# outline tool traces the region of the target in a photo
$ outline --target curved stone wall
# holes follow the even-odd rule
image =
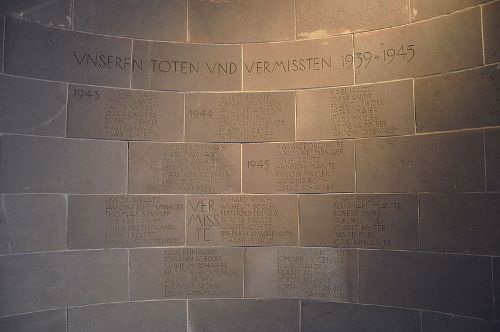
[[[0,3],[0,200],[0,330],[5,331],[431,331],[497,331],[500,327],[500,52],[500,0],[366,0],[169,0],[65,0],[45,1],[25,0]]]

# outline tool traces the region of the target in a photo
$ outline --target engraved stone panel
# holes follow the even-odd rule
[[[67,332],[66,327],[66,309],[56,310],[17,315],[3,318],[0,318],[0,330],[3,332],[34,332],[32,331],[41,332]]]
[[[39,0],[6,0],[0,2],[0,15],[5,15],[24,20],[46,25],[51,25],[70,28],[72,23],[72,0],[53,0],[49,1]]]
[[[441,0],[437,1],[433,0],[411,0],[411,6],[412,20],[416,21],[426,19],[437,16],[446,14],[463,9],[470,7],[475,6],[480,4],[492,0]]]
[[[28,194],[18,195],[0,194],[0,254],[62,250],[66,250],[66,200],[63,195],[39,194]]]
[[[496,332],[500,330],[500,324],[498,323],[465,317],[422,311],[422,332],[471,332],[475,331],[488,332]]]
[[[168,90],[214,91],[225,90],[231,90],[236,91],[241,90],[241,45],[216,45],[186,44],[162,42],[134,41],[133,48],[133,59],[142,59],[141,68],[137,67],[132,74],[132,87],[145,89]]]
[[[132,302],[126,303],[106,304],[72,308],[68,308],[68,331],[75,332],[100,331],[114,332],[127,331],[161,332],[170,331],[186,331],[186,301],[159,301],[136,303]]]
[[[312,193],[335,192],[354,192],[354,141],[332,141],[330,142],[312,142],[245,144],[243,146],[242,170],[243,192],[248,193]]]
[[[406,24],[409,20],[408,0],[387,0],[383,1],[375,0],[352,1],[346,0],[298,0],[296,3],[297,27],[297,38],[319,38],[330,35],[341,34],[382,28],[392,26]]]
[[[205,195],[201,196],[186,196],[186,217],[187,245],[196,246],[259,246],[298,245],[298,222],[297,199],[295,195]]]
[[[345,53],[344,62],[348,67],[353,65],[356,69],[356,83],[361,83],[422,76],[448,72],[482,65],[482,50],[481,17],[479,8],[475,8],[436,19],[400,27],[358,34],[354,35],[355,52],[354,61],[351,53]]]
[[[358,255],[357,250],[325,248],[299,248],[271,247],[269,248],[246,248],[245,269],[245,297],[256,298],[264,297],[271,298],[287,298],[316,299],[328,301],[357,302],[358,298],[358,289],[357,285],[358,275]]]
[[[494,65],[466,71],[424,78],[415,79],[415,94],[417,129],[420,132],[461,129],[500,125],[500,70]]]
[[[497,220],[500,213],[500,194],[481,194],[426,194],[420,195],[420,205],[419,220],[421,247],[424,251],[436,251],[493,255],[500,255],[500,225]]]
[[[116,89],[77,85],[69,85],[68,96],[68,136],[73,137],[130,140],[169,141],[183,141],[183,95],[179,93],[134,90]]]
[[[2,154],[0,161],[0,191],[5,193],[38,192],[55,193],[124,193],[126,189],[127,173],[127,144],[122,142],[108,142],[44,137],[9,135],[3,135],[0,139],[0,150]]]
[[[104,1],[96,0],[74,0],[75,9],[74,26],[76,30],[95,32],[116,36],[126,36],[145,39],[157,40],[186,41],[186,13],[187,9],[185,0],[143,0],[139,1],[133,0],[108,0]]]
[[[73,249],[80,249],[95,248],[180,246],[185,244],[185,213],[184,196],[168,195],[70,195],[68,199],[68,248]]]
[[[327,39],[278,43],[256,44],[248,44],[243,46],[243,82],[244,90],[268,90],[347,85],[354,84],[353,69],[342,65],[343,54],[352,54],[352,36],[340,36]]]
[[[220,93],[208,94],[204,93],[186,94],[186,108],[185,112],[186,124],[186,141],[246,142],[265,141],[293,141],[295,137],[295,101],[293,92],[273,92],[271,93]]]
[[[132,300],[172,298],[231,298],[243,296],[243,248],[170,248],[168,249],[136,249],[130,251],[130,292]]]
[[[131,40],[107,37],[41,26],[10,19],[6,19],[5,64],[4,72],[22,76],[62,81],[123,87],[129,87],[130,81],[130,73],[132,66],[136,65],[130,57],[131,49]]]
[[[489,191],[500,191],[500,130],[496,130],[485,133],[485,146],[486,168],[486,189]]]
[[[500,2],[496,1],[489,4],[483,6],[483,18],[484,40],[484,47],[485,57],[486,63],[500,62],[500,34],[498,33],[500,26]]]
[[[0,256],[0,270],[9,272],[0,274],[0,284],[5,285],[0,293],[0,315],[7,315],[17,313],[34,311],[96,303],[124,301],[128,300],[127,279],[128,266],[127,261],[127,250],[93,251],[80,251],[17,255]]]
[[[357,191],[362,192],[430,192],[484,191],[484,170],[483,139],[481,134],[473,133],[460,133],[458,134],[443,134],[377,139],[369,139],[356,142],[356,167]]]
[[[66,126],[66,84],[54,82],[19,78],[5,75],[0,75],[0,132],[5,133],[14,133],[38,135],[59,136],[65,136]]]
[[[129,154],[129,193],[167,193],[171,194],[180,193],[241,193],[240,187],[241,149],[239,144],[204,144],[130,143]]]
[[[255,0],[248,0],[244,1],[238,0],[210,1],[200,0],[189,0],[189,41],[196,42],[231,43],[288,40],[294,39],[295,30],[294,19],[294,0],[275,0],[271,1]]]
[[[488,319],[492,318],[491,266],[489,257],[442,254],[435,254],[374,250],[361,250],[360,255],[360,302],[421,309],[451,313]]]
[[[189,332],[205,332],[209,331],[226,332],[260,332],[264,331],[283,332],[299,332],[300,328],[300,312],[299,301],[287,300],[227,300],[193,300],[188,302],[189,308]]]
[[[417,201],[416,195],[299,195],[300,227],[300,246],[317,246],[375,248],[382,248],[415,250],[419,248],[418,240]]]
[[[413,83],[410,79],[403,81],[352,87],[346,87],[330,89],[310,90],[297,91],[297,140],[306,140],[367,137],[400,135],[415,133],[413,94]]]

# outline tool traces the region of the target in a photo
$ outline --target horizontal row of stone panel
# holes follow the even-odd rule
[[[500,266],[500,260],[488,257],[375,250],[284,247],[254,248],[223,248],[194,247],[190,248],[166,248],[75,251],[37,254],[0,256],[0,269],[9,272],[0,274],[1,284],[5,286],[0,295],[0,316],[19,313],[90,304],[132,300],[216,298],[244,298],[312,299],[317,300],[387,305],[444,312],[492,320],[500,314],[498,303],[494,306],[494,294],[499,295],[500,281],[498,271],[494,268]]]
[[[212,45],[158,42],[102,36],[37,25],[8,18],[6,22],[4,53],[4,73],[22,76],[77,83],[146,89],[185,91],[258,90],[270,90],[337,86],[423,76],[476,67],[483,65],[483,53],[482,30],[484,30],[484,52],[486,63],[500,62],[497,32],[499,22],[495,21],[500,5],[493,3],[490,9],[484,9],[484,28],[481,22],[481,11],[478,7],[436,19],[384,30],[312,40],[277,43],[234,45]]]

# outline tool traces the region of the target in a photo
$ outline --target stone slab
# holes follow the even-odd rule
[[[485,147],[486,169],[486,191],[500,191],[500,130],[493,130],[485,133]]]
[[[3,318],[0,318],[0,330],[4,332],[34,332],[32,331],[41,332],[67,332],[66,327],[66,309],[56,310],[17,315]]]
[[[411,6],[412,20],[415,21],[426,19],[433,17],[450,13],[470,7],[475,6],[480,4],[492,0],[442,0],[438,1],[430,0],[411,0]]]
[[[492,63],[500,61],[500,37],[498,31],[500,27],[500,3],[496,1],[489,4],[484,5],[482,9],[483,19],[484,46],[485,58],[486,63]]]
[[[72,0],[54,0],[50,1],[38,0],[17,0],[13,1],[8,0],[0,2],[0,15],[5,15],[19,19],[45,25],[64,27],[71,28],[72,24]]]
[[[498,323],[476,319],[452,315],[429,312],[422,312],[422,332],[473,332],[475,331],[490,332],[500,331],[500,324]]]

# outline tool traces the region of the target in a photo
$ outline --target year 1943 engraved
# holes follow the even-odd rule
[[[74,92],[74,96],[79,98],[80,99],[87,98],[93,100],[99,100],[100,96],[99,92],[98,90],[84,89],[76,89],[75,87]]]
[[[381,61],[386,64],[392,64],[398,62],[408,63],[412,62],[416,54],[413,44],[409,45],[402,44],[398,49],[390,48],[384,49],[378,52],[373,52],[369,51],[363,52],[358,52],[353,55],[349,54],[341,56],[342,62],[344,68],[350,68],[354,65],[356,69],[361,67],[366,68],[373,62]]]

